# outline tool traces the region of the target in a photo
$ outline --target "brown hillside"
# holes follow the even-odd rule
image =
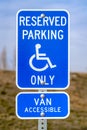
[[[79,73],[72,73],[71,76],[70,86],[67,90],[68,94],[70,95],[71,105],[71,111],[70,115],[67,119],[59,120],[48,120],[48,130],[87,130],[87,74]],[[16,94],[20,91],[16,86],[15,81],[15,72],[7,71],[0,71],[0,130],[35,130],[39,129],[37,127],[38,125],[37,120],[21,120],[16,117],[15,112],[15,98]]]

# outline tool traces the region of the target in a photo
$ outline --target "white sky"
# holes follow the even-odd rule
[[[86,59],[87,53],[87,39],[86,41],[87,35],[87,0],[71,0],[73,1],[67,0],[29,0],[24,1],[20,0],[2,0],[4,1],[0,1],[0,55],[1,53],[3,48],[6,47],[7,51],[7,55],[8,61],[9,69],[12,69],[13,68],[13,64],[12,64],[14,59],[13,59],[16,42],[16,14],[19,9],[46,9],[44,8],[51,9],[67,9],[70,13],[70,56],[70,61],[71,71],[82,71],[87,72],[87,57]]]

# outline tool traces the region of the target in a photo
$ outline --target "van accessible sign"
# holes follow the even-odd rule
[[[17,15],[17,77],[17,86],[22,89],[64,89],[68,87],[69,83],[69,15],[67,11],[63,10],[20,10]]]
[[[47,93],[48,92],[43,93],[37,92],[39,93],[31,92],[23,92],[19,93],[16,97],[16,116],[17,114],[18,118],[25,119],[64,119],[68,117],[70,112],[70,106],[69,108],[70,103],[68,94],[64,92],[54,93],[51,92]]]

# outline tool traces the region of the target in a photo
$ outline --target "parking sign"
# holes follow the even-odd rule
[[[22,89],[64,89],[68,87],[69,83],[69,15],[67,11],[63,10],[20,10],[17,15],[17,77],[16,75],[17,86]]]
[[[46,93],[42,92],[43,93],[39,92],[37,93],[35,92],[23,92],[19,93],[16,97],[16,116],[17,114],[18,118],[25,119],[64,119],[68,117],[70,112],[70,103],[68,94],[64,92],[58,92],[60,93],[56,92],[55,93],[51,92],[44,92]]]

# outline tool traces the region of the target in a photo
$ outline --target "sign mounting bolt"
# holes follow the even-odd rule
[[[41,16],[41,18],[44,18],[45,16],[46,15],[42,13]]]
[[[44,81],[40,81],[41,85],[45,85],[45,82]]]
[[[43,112],[41,112],[40,116],[43,117],[45,116],[45,113]]]
[[[43,98],[46,96],[43,94],[41,94],[40,97]]]

